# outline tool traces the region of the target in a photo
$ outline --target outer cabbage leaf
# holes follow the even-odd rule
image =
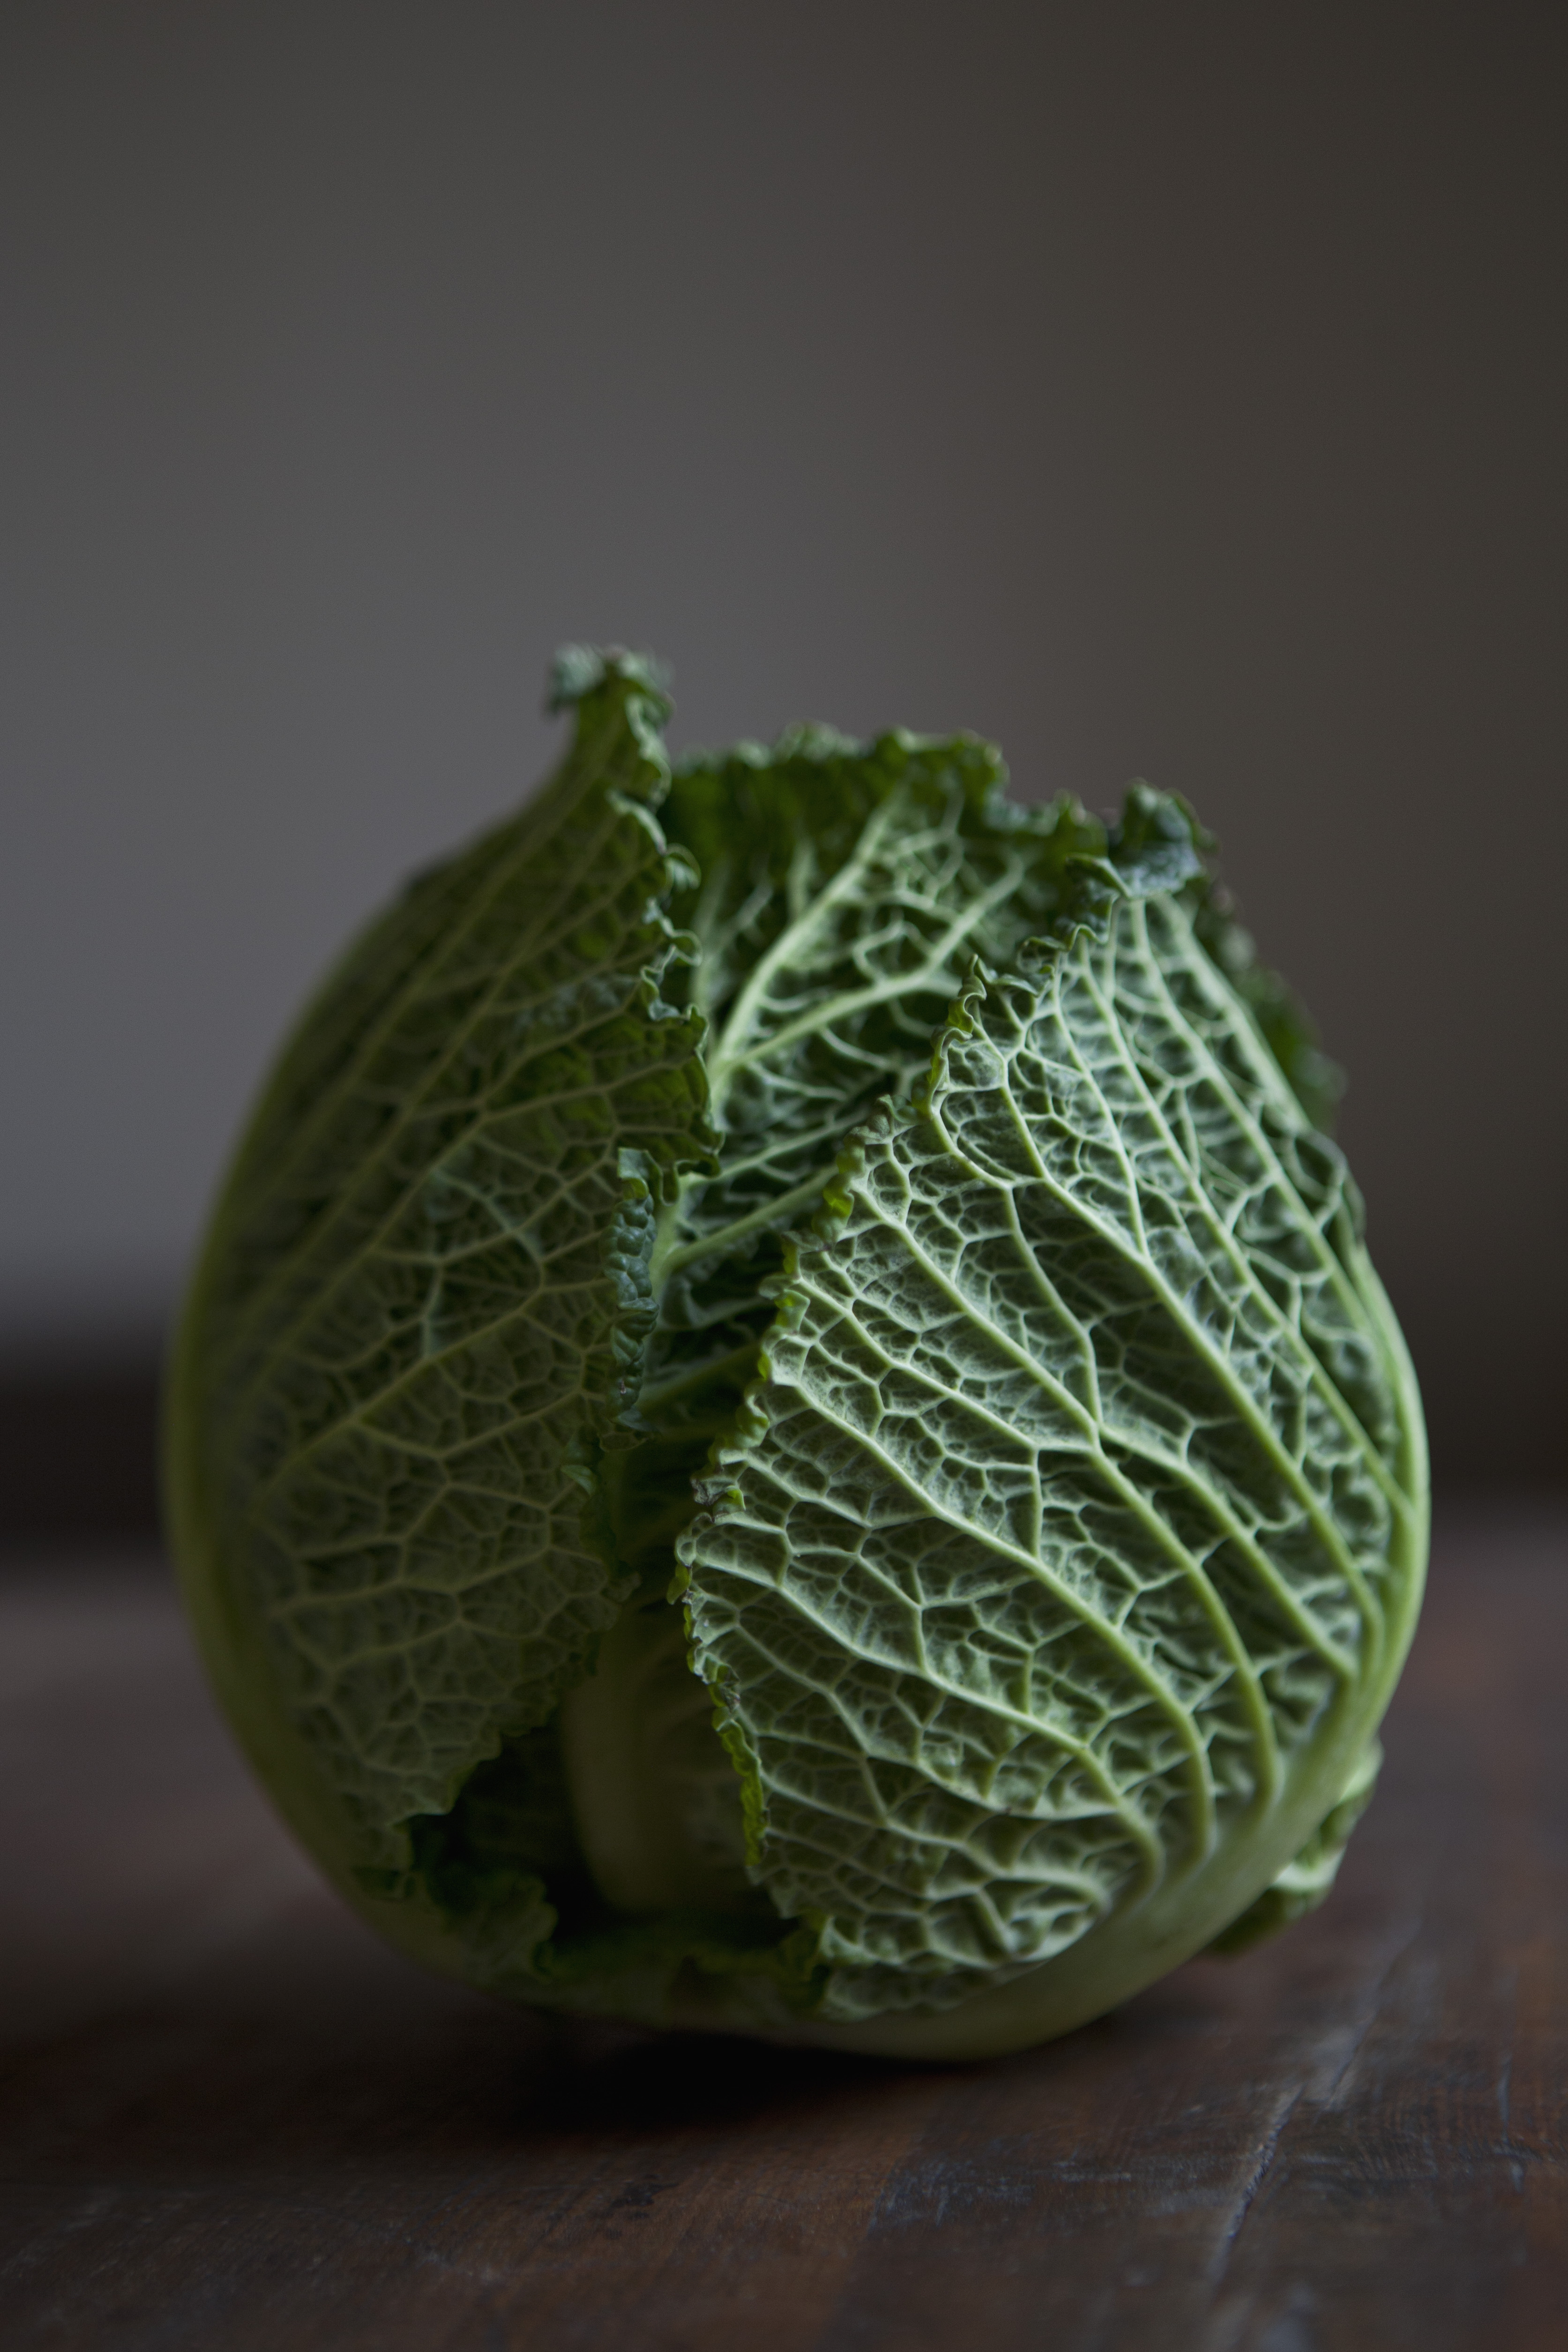
[[[628,1588],[604,1530],[595,1465],[637,1391],[652,1307],[645,1265],[657,1208],[709,1146],[698,1015],[666,1003],[660,983],[681,950],[665,908],[687,872],[668,851],[653,813],[668,786],[657,679],[637,660],[567,656],[556,698],[577,705],[575,740],[556,776],[521,814],[419,881],[345,958],[286,1051],[230,1173],[183,1325],[172,1403],[171,1496],[192,1599],[220,1685],[283,1801],[342,1875],[390,1892],[406,1878],[412,1822],[446,1813],[462,1783],[510,1740],[523,1741],[500,1780],[526,1771],[529,1734],[584,1673]],[[524,1811],[543,1860],[569,1837],[559,1798],[538,1774]],[[537,1913],[534,1884],[512,1892]]]
[[[1425,1470],[1418,1405],[1401,1343],[1361,1244],[1359,1205],[1337,1150],[1314,1129],[1250,1014],[1193,932],[1194,829],[1175,803],[1136,793],[1110,861],[1080,867],[1080,906],[1007,975],[974,971],[938,1043],[925,1100],[883,1110],[846,1156],[830,1218],[793,1249],[742,1434],[720,1451],[702,1516],[680,1543],[695,1662],[713,1688],[746,1794],[754,1874],[809,1934],[826,2020],[946,2006],[1027,1973],[1137,1914],[1186,1907],[1184,1950],[1207,1942],[1288,1864],[1353,1780],[1408,1641],[1424,1553]]]

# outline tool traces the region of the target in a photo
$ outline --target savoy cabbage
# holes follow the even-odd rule
[[[520,814],[416,881],[332,973],[284,1051],[230,1171],[184,1317],[169,1402],[171,1517],[193,1611],[225,1704],[282,1809],[348,1898],[410,1952],[500,1993],[546,2005],[918,2053],[978,2054],[1065,2031],[1205,1946],[1237,1947],[1320,1899],[1376,1771],[1375,1732],[1413,1631],[1426,1546],[1420,1403],[1398,1330],[1363,1246],[1359,1199],[1324,1125],[1334,1074],[1215,887],[1190,812],[1141,785],[1109,828],[1069,800],[1019,808],[988,745],[892,733],[866,745],[816,728],[669,767],[658,677],[637,657],[570,651],[556,670],[575,737],[556,775]]]

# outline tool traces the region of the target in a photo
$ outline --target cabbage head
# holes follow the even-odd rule
[[[1069,799],[1021,808],[984,742],[809,730],[669,765],[658,674],[640,658],[570,650],[556,666],[574,738],[557,772],[520,814],[416,880],[333,971],[285,1047],[237,1152],[185,1307],[168,1408],[171,1518],[190,1603],[222,1701],[283,1813],[349,1902],[412,1955],[504,1997],[563,2010],[934,2057],[1003,2052],[1072,2028],[1204,1948],[1236,1948],[1320,1900],[1377,1769],[1376,1731],[1410,1639],[1425,1566],[1426,1479],[1420,1405],[1400,1334],[1363,1245],[1360,1199],[1324,1126],[1333,1072],[1216,890],[1186,806],[1140,785],[1110,826]]]

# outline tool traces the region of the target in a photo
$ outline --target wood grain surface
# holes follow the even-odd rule
[[[151,1560],[15,1565],[0,1582],[0,2341],[98,2352],[859,2352],[866,2347],[1071,2352],[1563,2352],[1568,2336],[1568,1526],[1526,1511],[1451,1518],[1441,1529],[1429,1609],[1388,1729],[1385,1780],[1326,1910],[1241,1961],[1194,1963],[1110,2019],[1017,2060],[925,2069],[536,2020],[419,1976],[343,1915],[275,1825],[212,1715],[163,1575]]]

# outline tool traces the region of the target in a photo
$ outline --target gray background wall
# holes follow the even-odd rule
[[[679,741],[769,732],[796,715],[993,733],[1026,795],[1069,786],[1105,807],[1134,772],[1188,793],[1223,838],[1226,869],[1267,950],[1300,985],[1353,1081],[1341,1129],[1370,1200],[1373,1245],[1412,1334],[1449,1478],[1561,1475],[1564,1247],[1563,12],[1556,7],[901,5],[596,0],[47,5],[13,0],[0,16],[0,1354],[21,1367],[147,1361],[232,1129],[279,1027],[342,935],[405,869],[514,801],[551,754],[539,689],[550,649],[573,635],[652,646],[676,666]]]

